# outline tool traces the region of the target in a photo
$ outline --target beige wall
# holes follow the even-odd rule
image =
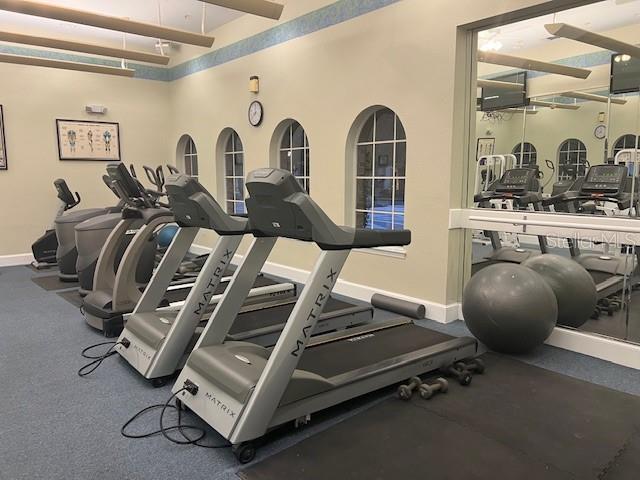
[[[55,118],[120,122],[122,159],[127,163],[156,165],[167,160],[169,148],[167,137],[169,117],[168,83],[121,78],[95,74],[12,65],[0,64],[0,103],[3,107],[9,170],[0,172],[0,255],[20,254],[30,252],[30,245],[51,222],[57,206],[56,193],[52,183],[55,178],[65,178],[73,191],[78,191],[83,199],[80,208],[102,206],[116,203],[116,199],[99,178],[105,171],[106,162],[58,161]],[[100,104],[108,107],[108,114],[99,117],[86,115],[83,108],[88,104]]]
[[[110,195],[96,179],[105,165],[97,163],[66,163],[57,161],[53,121],[57,117],[85,118],[82,109],[86,103],[104,103],[110,110],[107,119],[121,122],[124,160],[154,164],[175,157],[177,142],[184,133],[192,135],[199,151],[200,180],[219,196],[215,148],[220,132],[229,126],[237,129],[245,145],[247,171],[267,165],[273,130],[285,118],[295,118],[306,128],[311,146],[312,195],[337,223],[349,222],[346,193],[352,191],[345,159],[348,132],[357,116],[370,105],[386,105],[398,113],[406,129],[408,146],[406,226],[413,231],[413,243],[407,248],[406,259],[354,252],[345,268],[343,279],[444,304],[459,299],[462,234],[448,231],[449,207],[462,205],[465,170],[462,165],[470,153],[466,147],[472,117],[466,106],[472,96],[469,80],[475,72],[468,55],[472,47],[458,26],[473,23],[477,26],[491,16],[494,22],[520,19],[528,8],[527,14],[576,5],[580,1],[501,0],[458,0],[454,6],[449,0],[404,0],[354,19],[167,84],[13,66],[0,66],[0,101],[5,105],[10,171],[0,175],[0,202],[16,206],[0,215],[0,223],[12,232],[0,247],[0,254],[25,252],[48,220],[51,213],[42,211],[53,202],[52,179],[61,175],[86,198],[85,207],[110,201]],[[271,27],[274,23],[246,15],[216,30],[216,49]],[[318,251],[313,247],[283,240],[271,259],[279,264],[309,270]],[[265,120],[260,128],[248,126],[247,107],[255,97],[247,92],[248,76],[257,74],[262,79],[259,99],[265,106]],[[284,21],[328,4],[332,0],[303,0],[287,2]],[[173,63],[200,54],[202,50],[185,48]]]
[[[462,184],[460,168],[467,152],[462,148],[466,141],[459,130],[463,106],[454,102],[468,93],[464,82],[455,83],[456,62],[464,72],[469,61],[455,49],[459,39],[457,26],[516,9],[542,3],[534,1],[458,1],[453,9],[450,1],[405,0],[366,15],[177,81],[172,84],[173,140],[175,144],[183,133],[192,133],[200,153],[200,178],[207,187],[223,195],[217,188],[215,146],[220,132],[228,126],[238,131],[245,145],[246,166],[248,170],[269,165],[268,153],[273,131],[284,118],[295,118],[306,128],[311,146],[312,195],[336,222],[345,223],[345,192],[350,181],[345,164],[345,151],[348,131],[357,115],[371,105],[386,105],[397,112],[405,126],[408,142],[406,226],[413,231],[413,240],[403,260],[354,251],[341,277],[347,280],[440,303],[456,301],[459,282],[447,282],[447,276],[457,276],[460,237],[448,230],[449,206],[461,203],[460,188],[451,193],[451,184]],[[271,259],[278,263],[308,270],[317,252],[310,246],[282,240]],[[254,74],[260,75],[262,90],[258,98],[265,106],[265,120],[260,128],[249,127],[246,117],[248,105],[254,97],[247,92],[247,79]],[[241,29],[244,35],[263,29],[263,22],[244,18]],[[235,22],[223,27],[230,36]],[[301,2],[312,7],[319,2]],[[558,6],[570,2],[554,2]]]

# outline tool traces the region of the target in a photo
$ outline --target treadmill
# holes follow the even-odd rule
[[[500,179],[492,184],[490,189],[474,195],[474,201],[481,208],[493,209],[492,200],[507,200],[512,202],[514,210],[524,210],[530,207],[537,211],[542,210],[542,203],[543,197],[539,184],[537,168],[523,168],[508,169]],[[472,274],[489,265],[500,262],[521,263],[534,256],[548,252],[546,237],[538,236],[540,252],[522,248],[506,247],[502,246],[498,231],[485,230],[483,234],[490,239],[492,247],[492,253],[487,257],[473,263],[472,268]]]
[[[219,301],[224,276],[244,236],[251,233],[248,218],[229,216],[202,185],[187,175],[174,175],[166,185],[170,207],[180,228],[155,274],[126,323],[125,327],[116,343],[116,351],[155,386],[164,385],[166,379],[182,367],[202,331],[201,320],[210,318],[211,310],[206,307]],[[246,298],[228,335],[230,340],[247,340],[262,346],[273,346],[297,302],[279,285],[261,284],[259,274],[262,263],[247,284],[254,287]],[[208,257],[184,303],[178,311],[157,308],[174,274],[200,229],[214,230],[219,236],[217,243]],[[312,333],[317,334],[340,330],[370,321],[373,317],[373,308],[369,305],[356,305],[330,297]]]
[[[88,324],[101,331],[108,337],[118,336],[122,331],[127,318],[143,295],[141,287],[136,280],[136,273],[139,261],[158,228],[165,224],[174,222],[174,216],[170,209],[163,206],[158,202],[158,196],[149,194],[131,175],[122,163],[107,165],[107,171],[113,185],[128,205],[122,210],[122,218],[110,234],[100,254],[94,275],[94,290],[84,297],[82,311]],[[194,284],[192,277],[171,282],[179,264],[171,273],[170,282],[162,287],[162,294],[153,308],[161,306],[170,311],[181,307]],[[261,276],[255,282],[256,287],[271,287],[265,299],[275,295],[286,297],[294,297],[296,287],[290,283],[279,283]],[[121,239],[129,232],[134,234],[123,255],[116,273],[113,267],[120,252]],[[224,277],[225,282],[219,285],[212,300],[216,300],[226,287],[229,277]],[[181,262],[187,252],[183,252],[178,258],[171,257],[171,261]],[[213,307],[206,306],[208,311]],[[169,262],[166,253],[164,257]]]
[[[478,345],[475,339],[453,337],[418,326],[408,319],[397,319],[313,337],[311,335],[337,281],[341,270],[353,248],[408,245],[411,239],[411,231],[371,230],[337,226],[311,198],[291,173],[285,170],[266,168],[250,172],[246,184],[250,196],[246,201],[251,229],[255,238],[249,251],[236,271],[230,285],[206,326],[172,389],[180,403],[195,413],[231,442],[233,451],[240,462],[249,462],[255,455],[254,442],[270,429],[288,422],[306,423],[313,413],[361,395],[440,368],[476,355]],[[253,280],[274,247],[279,237],[314,243],[323,250],[273,350],[248,342],[225,340]]]
[[[578,179],[569,190],[544,200],[543,206],[554,206],[555,210],[573,214],[588,213],[596,214],[595,203],[609,202],[617,205],[618,209],[623,210],[629,209],[632,205],[632,182],[638,181],[628,175],[627,167],[623,165],[612,165],[605,164],[591,166],[585,176]],[[630,261],[624,256],[601,254],[582,254],[578,245],[573,239],[568,239],[569,250],[572,258],[583,266],[592,276],[596,284],[599,300],[606,298],[622,290],[625,276],[632,276],[636,274],[637,260]],[[635,189],[637,199],[637,185]]]

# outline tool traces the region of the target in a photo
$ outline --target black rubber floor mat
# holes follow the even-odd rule
[[[76,307],[80,308],[83,302],[83,298],[80,294],[78,288],[70,291],[59,292],[58,295]]]
[[[38,276],[32,277],[32,281],[42,288],[48,291],[62,290],[66,290],[79,287],[79,282],[64,282],[60,281],[57,273],[52,275]]]
[[[568,377],[495,354],[484,355],[488,373],[475,377],[471,386],[463,387],[450,381],[450,392],[426,401],[416,395],[408,404],[392,398],[239,473],[246,480],[285,478],[325,479],[330,478],[353,479],[482,479],[513,478],[522,479],[553,478],[616,479],[637,478],[640,444],[640,398]]]

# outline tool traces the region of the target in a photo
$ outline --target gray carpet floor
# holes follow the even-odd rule
[[[117,357],[107,359],[104,365],[88,378],[78,378],[76,371],[85,361],[80,355],[81,348],[105,339],[85,324],[77,308],[52,291],[45,291],[30,280],[35,273],[26,267],[0,268],[0,383],[4,386],[0,391],[0,480],[35,479],[82,479],[157,480],[178,478],[201,479],[235,479],[239,467],[229,449],[213,450],[169,444],[162,436],[139,440],[124,439],[120,434],[121,425],[134,413],[149,405],[166,401],[170,394],[170,386],[154,390]],[[522,359],[536,365],[640,396],[640,372],[550,347],[544,347]],[[382,400],[379,395],[335,410],[301,431],[283,433],[259,450],[258,459],[265,458]],[[424,325],[453,334],[466,334],[466,329],[461,322],[445,325],[424,321]],[[151,414],[135,425],[134,431],[140,432],[157,429],[158,414]],[[208,439],[214,443],[222,440],[211,430]],[[387,314],[377,311],[377,319],[383,319]]]

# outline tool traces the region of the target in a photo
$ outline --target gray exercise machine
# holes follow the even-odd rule
[[[170,207],[180,228],[152,279],[127,321],[114,349],[139,372],[157,386],[162,385],[166,378],[181,368],[202,330],[201,321],[211,313],[210,305],[218,302],[216,295],[242,239],[251,232],[247,218],[229,216],[223,210],[210,193],[195,180],[185,175],[177,175],[170,178],[166,186]],[[259,345],[270,346],[274,344],[295,304],[291,296],[293,285],[260,281],[261,277],[254,277],[252,287],[227,338],[247,340]],[[208,229],[217,232],[219,238],[198,276],[185,302],[177,312],[157,307],[179,265],[179,261],[189,249],[200,229]],[[340,330],[370,321],[374,312],[369,305],[355,305],[331,298],[329,307],[320,317],[313,333],[317,334]]]
[[[268,168],[250,172],[246,184],[250,197],[246,201],[251,229],[255,238],[189,357],[172,390],[180,403],[195,413],[231,442],[236,457],[244,464],[255,456],[255,441],[270,429],[288,422],[305,423],[313,413],[347,400],[477,355],[477,340],[469,338],[455,338],[416,325],[408,319],[397,319],[313,337],[311,335],[338,279],[340,272],[352,249],[385,246],[403,246],[410,243],[411,231],[380,231],[337,226],[310,197],[289,171]],[[322,251],[298,300],[273,350],[249,342],[225,341],[251,287],[277,241],[280,237],[315,243]]]
[[[32,266],[37,269],[49,268],[57,265],[57,260],[56,258],[58,246],[58,241],[55,229],[55,220],[62,216],[66,212],[80,204],[81,198],[77,192],[73,195],[64,179],[57,179],[53,182],[57,192],[57,196],[59,203],[53,222],[46,230],[44,234],[37,239],[32,245],[32,251],[34,258]]]

